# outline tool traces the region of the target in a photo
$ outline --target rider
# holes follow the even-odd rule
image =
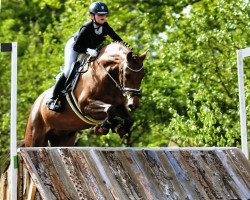
[[[61,111],[61,105],[58,101],[58,96],[59,98],[60,93],[64,86],[67,78],[68,77],[72,67],[73,67],[72,63],[76,61],[78,54],[82,53],[87,55],[91,57],[96,57],[98,53],[96,49],[105,39],[108,34],[113,40],[118,41],[122,41],[122,40],[109,25],[106,18],[109,13],[108,8],[104,3],[100,2],[93,2],[89,8],[89,12],[91,20],[84,24],[67,42],[65,46],[65,56],[64,54],[65,65],[62,73],[53,88],[52,97],[47,101],[48,109],[55,111]]]

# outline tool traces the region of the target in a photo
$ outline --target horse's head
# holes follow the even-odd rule
[[[125,43],[119,42],[115,42],[108,45],[101,50],[98,60],[106,70],[108,76],[116,85],[120,90],[127,100],[126,105],[130,110],[134,110],[139,106],[139,102],[141,95],[141,91],[140,86],[145,73],[143,65],[143,61],[145,60],[147,52],[143,53],[142,55],[138,55],[132,52],[132,49]]]
[[[141,55],[134,54],[131,50],[126,56],[126,60],[123,64],[121,68],[120,78],[124,92],[127,98],[127,107],[132,110],[136,109],[139,105],[139,101],[141,96],[141,88],[140,90],[141,83],[145,73],[143,65],[143,61],[145,60],[147,52]]]

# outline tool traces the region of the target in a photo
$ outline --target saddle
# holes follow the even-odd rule
[[[79,60],[75,62],[74,61],[72,69],[66,81],[65,85],[64,89],[65,88],[62,92],[62,94],[65,94],[69,92],[73,91],[79,78],[80,74],[85,73],[87,72],[89,68],[89,63],[90,63],[87,59],[87,62],[80,62]]]

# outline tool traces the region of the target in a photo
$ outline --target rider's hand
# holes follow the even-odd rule
[[[96,57],[98,53],[95,49],[92,49],[88,48],[87,50],[87,54],[88,54],[92,57]]]

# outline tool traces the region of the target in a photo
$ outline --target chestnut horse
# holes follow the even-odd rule
[[[134,109],[139,106],[140,90],[141,82],[144,76],[144,71],[143,62],[146,56],[146,52],[141,55],[134,54],[130,48],[126,44],[119,42],[114,42],[101,49],[97,58],[90,63],[86,72],[81,74],[73,92],[80,111],[81,116],[72,109],[69,102],[63,96],[64,110],[61,112],[55,112],[48,109],[46,102],[50,97],[51,89],[47,90],[38,97],[33,106],[30,113],[27,124],[24,142],[26,147],[42,146],[47,146],[49,141],[51,146],[73,146],[75,143],[77,131],[94,127],[98,130],[101,124],[108,123],[113,131],[118,121],[114,119],[118,116],[125,121],[117,132],[122,137],[125,133],[129,133],[134,121],[130,113],[130,109]]]

